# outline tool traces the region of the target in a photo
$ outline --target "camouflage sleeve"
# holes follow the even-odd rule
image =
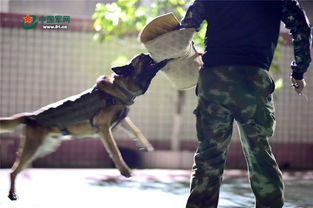
[[[282,14],[282,20],[285,24],[285,28],[290,29],[290,32],[293,38],[294,51],[294,55],[295,59],[291,64],[292,72],[292,77],[298,80],[303,79],[303,75],[307,70],[310,64],[311,60],[310,52],[311,46],[312,37],[311,32],[311,28],[308,20],[304,11],[299,4],[297,0],[284,0]]]
[[[181,22],[181,27],[186,28],[196,28],[196,31],[199,31],[202,21],[203,23],[205,11],[204,3],[200,0],[194,0],[194,2],[189,6],[187,11]]]

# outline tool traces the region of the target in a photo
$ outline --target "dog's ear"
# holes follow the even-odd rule
[[[128,75],[133,71],[134,67],[130,64],[127,65],[119,67],[114,67],[113,66],[112,71],[118,75]]]

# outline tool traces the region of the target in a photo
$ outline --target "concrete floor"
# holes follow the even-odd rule
[[[9,169],[0,169],[0,208],[46,208],[67,207],[84,208],[88,207],[97,208],[123,208],[127,207],[134,208],[184,208],[188,195],[190,170],[161,170],[157,169],[145,170],[134,170],[133,177],[127,179],[119,175],[118,171],[114,169],[29,169],[20,174],[17,181],[17,188],[19,199],[13,202],[7,198],[9,184],[8,177]],[[253,195],[249,186],[245,171],[235,170],[226,170],[224,176],[224,182],[221,188],[219,207],[224,208],[249,208],[253,207],[254,201]],[[313,187],[313,172],[286,172],[284,175],[286,186],[286,202],[285,207],[302,207],[308,208],[313,207],[312,193]]]

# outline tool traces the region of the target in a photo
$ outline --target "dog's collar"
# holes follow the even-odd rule
[[[134,92],[129,91],[121,86],[117,83],[116,82],[114,83],[119,90],[125,95],[128,97],[128,102],[124,103],[127,105],[132,105],[134,103],[134,99],[138,96],[142,94],[142,91],[141,90]]]

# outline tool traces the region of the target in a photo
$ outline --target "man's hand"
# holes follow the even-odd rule
[[[297,80],[292,77],[290,77],[290,78],[292,85],[297,93],[297,94],[301,94],[303,89],[306,87],[306,83],[305,79],[299,80]]]

